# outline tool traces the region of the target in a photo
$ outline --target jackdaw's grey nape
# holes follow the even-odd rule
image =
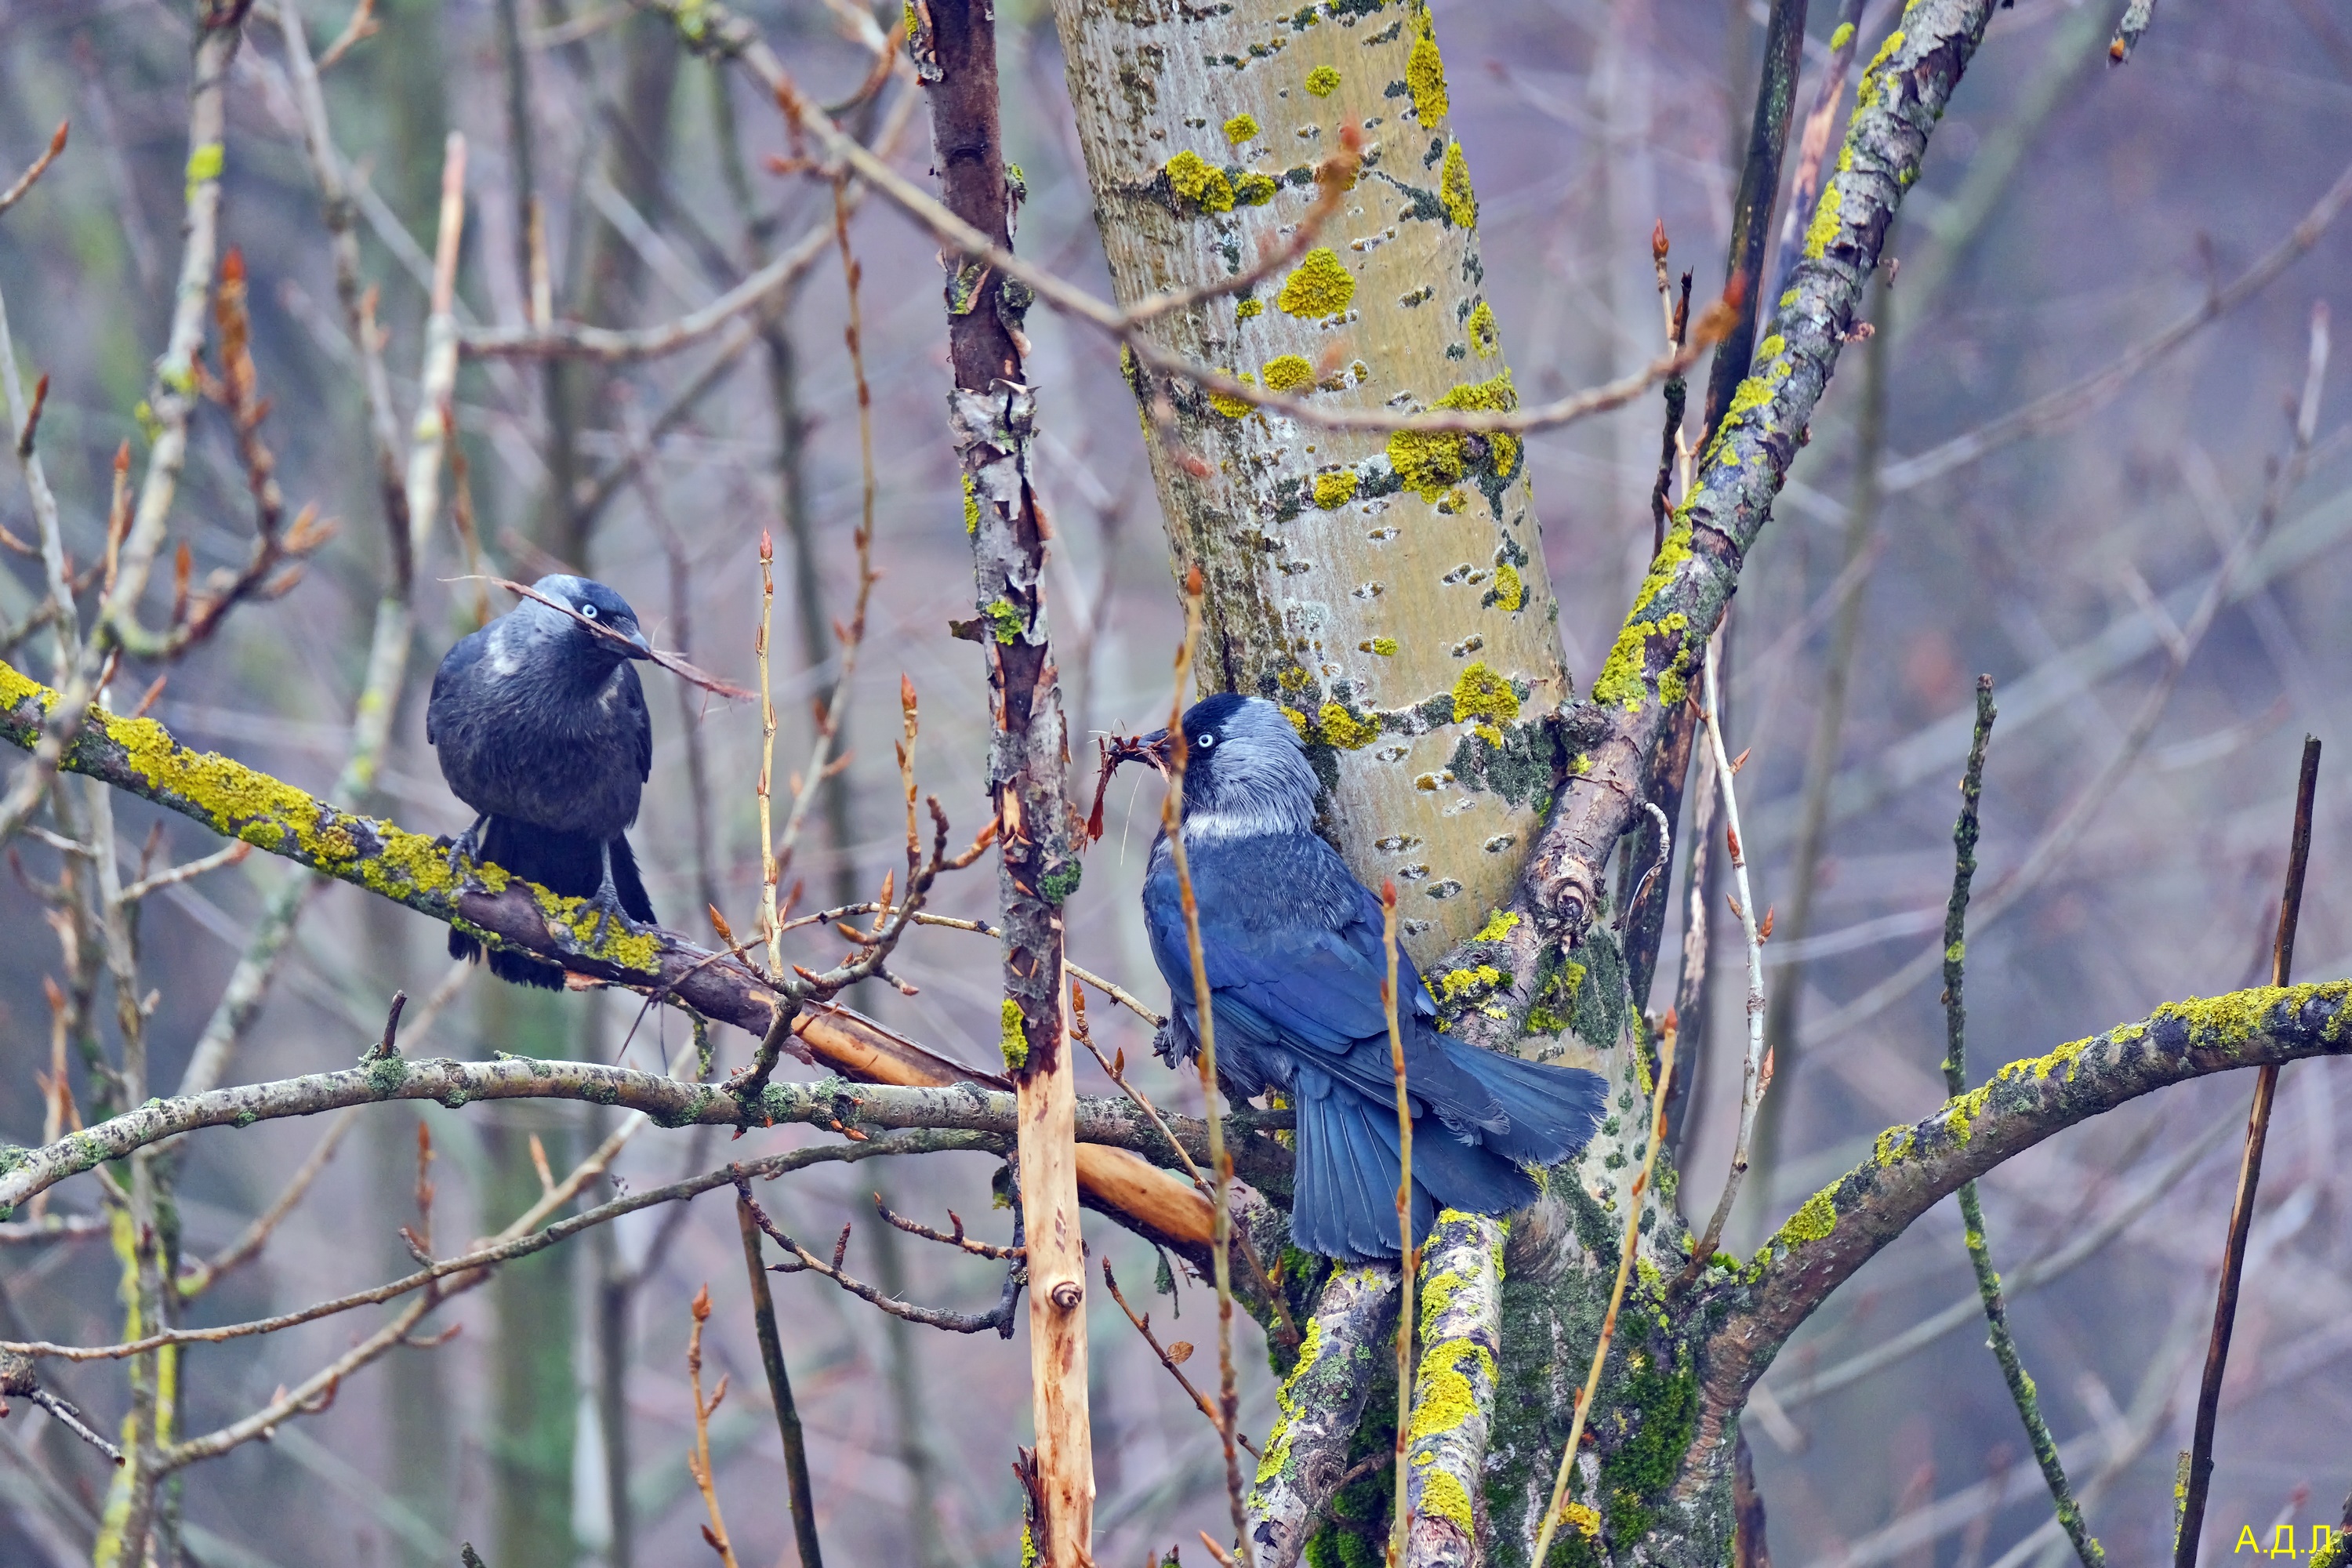
[[[599,911],[598,938],[616,914],[650,924],[656,918],[624,831],[634,823],[652,759],[651,726],[638,675],[629,661],[648,657],[648,647],[629,604],[601,582],[553,574],[535,583],[534,591],[626,639],[608,638],[548,605],[530,599],[454,645],[436,672],[425,728],[451,791],[478,815],[452,849],[568,896],[588,898]],[[561,990],[564,970],[520,952],[499,949],[488,955],[491,973],[509,982]],[[448,949],[454,958],[478,959],[480,942],[453,928]]]
[[[1278,1090],[1297,1112],[1292,1243],[1307,1251],[1349,1259],[1396,1258],[1401,1250],[1396,1203],[1401,1164],[1392,1061],[1381,989],[1386,972],[1381,903],[1312,827],[1318,785],[1296,730],[1279,708],[1262,699],[1220,694],[1195,704],[1181,721],[1188,742],[1182,825],[1212,998],[1221,1088],[1235,1100]],[[1534,1063],[1459,1041],[1435,1030],[1436,1006],[1409,957],[1400,953],[1401,1024],[1413,1118],[1413,1224],[1424,1237],[1440,1208],[1503,1215],[1534,1202],[1538,1189],[1523,1167],[1556,1163],[1583,1149],[1603,1112],[1605,1079],[1589,1070]],[[1197,1054],[1195,989],[1176,873],[1163,830],[1152,850],[1142,899],[1150,948],[1171,993],[1171,1016],[1157,1044],[1171,1067]],[[1171,738],[1165,732],[1144,739],[1145,753],[1164,761]]]

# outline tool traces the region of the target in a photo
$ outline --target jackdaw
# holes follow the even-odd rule
[[[1221,1088],[1235,1100],[1275,1090],[1297,1110],[1293,1242],[1305,1250],[1344,1259],[1395,1258],[1402,1252],[1395,1204],[1401,1163],[1392,1062],[1381,990],[1386,971],[1381,904],[1312,826],[1318,786],[1297,731],[1276,705],[1259,698],[1217,695],[1194,705],[1181,720],[1189,746],[1181,823],[1212,996]],[[1602,1113],[1606,1082],[1592,1071],[1534,1063],[1454,1039],[1435,1030],[1436,1007],[1409,956],[1399,953],[1401,1025],[1413,1120],[1413,1226],[1424,1237],[1440,1207],[1501,1215],[1532,1203],[1538,1189],[1522,1166],[1554,1164],[1581,1150]],[[1152,847],[1142,899],[1151,952],[1171,991],[1171,1016],[1158,1046],[1171,1067],[1196,1057],[1197,1005],[1178,880],[1164,829]],[[1171,739],[1163,731],[1142,741],[1147,754],[1164,760]]]
[[[536,882],[561,895],[587,898],[600,912],[597,937],[616,914],[651,924],[656,918],[624,831],[635,822],[652,759],[651,726],[638,675],[630,661],[650,654],[629,604],[601,582],[553,574],[535,583],[534,591],[627,639],[625,644],[599,635],[561,611],[531,599],[455,644],[436,672],[425,729],[448,785],[478,816],[452,850]],[[490,972],[509,982],[559,990],[565,984],[562,967],[503,948],[488,953]],[[453,958],[478,959],[482,950],[477,939],[452,929],[447,945]]]

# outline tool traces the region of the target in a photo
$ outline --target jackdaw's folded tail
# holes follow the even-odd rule
[[[1508,1118],[1508,1127],[1502,1131],[1484,1131],[1479,1137],[1485,1147],[1522,1165],[1552,1165],[1580,1151],[1589,1142],[1604,1111],[1607,1084],[1601,1075],[1585,1069],[1532,1062],[1517,1056],[1448,1041],[1443,1047],[1451,1061],[1482,1084],[1499,1101]]]
[[[1394,1110],[1307,1067],[1297,1078],[1297,1163],[1291,1219],[1292,1245],[1326,1256],[1356,1258],[1397,1258],[1402,1250],[1396,1208],[1401,1145]],[[1416,1244],[1425,1238],[1440,1208],[1491,1215],[1507,1215],[1533,1202],[1538,1193],[1532,1179],[1504,1157],[1459,1137],[1426,1114],[1414,1121],[1412,1216]]]
[[[603,873],[601,841],[592,837],[560,832],[496,816],[489,817],[481,836],[478,859],[544,886],[552,892],[568,897],[591,898],[598,891]],[[626,837],[617,836],[609,841],[614,883],[622,910],[634,921],[651,924],[656,920]],[[487,957],[492,974],[512,983],[553,990],[564,989],[564,971],[561,966],[514,950],[493,949]],[[479,941],[452,928],[447,946],[452,958],[471,961],[483,956]]]

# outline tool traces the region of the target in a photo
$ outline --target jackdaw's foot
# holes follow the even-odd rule
[[[467,830],[451,841],[447,855],[447,868],[452,879],[456,880],[461,874],[461,866],[467,862],[479,863],[481,833],[488,821],[488,814],[480,814]]]
[[[598,912],[597,923],[591,940],[592,946],[601,947],[612,922],[617,921],[625,932],[632,929],[632,921],[622,905],[612,867],[611,850],[609,841],[602,847],[602,876],[599,887],[588,900],[591,908]]]

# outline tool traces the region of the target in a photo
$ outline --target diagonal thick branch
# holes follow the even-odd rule
[[[2256,989],[2163,1005],[2143,1019],[2001,1068],[1992,1080],[1911,1125],[1890,1128],[1877,1138],[1874,1155],[1805,1202],[1738,1279],[1715,1275],[1733,1309],[1708,1338],[1703,1387],[1711,1419],[1736,1410],[1790,1332],[1881,1248],[1958,1188],[2057,1132],[2156,1090],[2212,1074],[2317,1057],[2352,1055],[2352,980]]]

